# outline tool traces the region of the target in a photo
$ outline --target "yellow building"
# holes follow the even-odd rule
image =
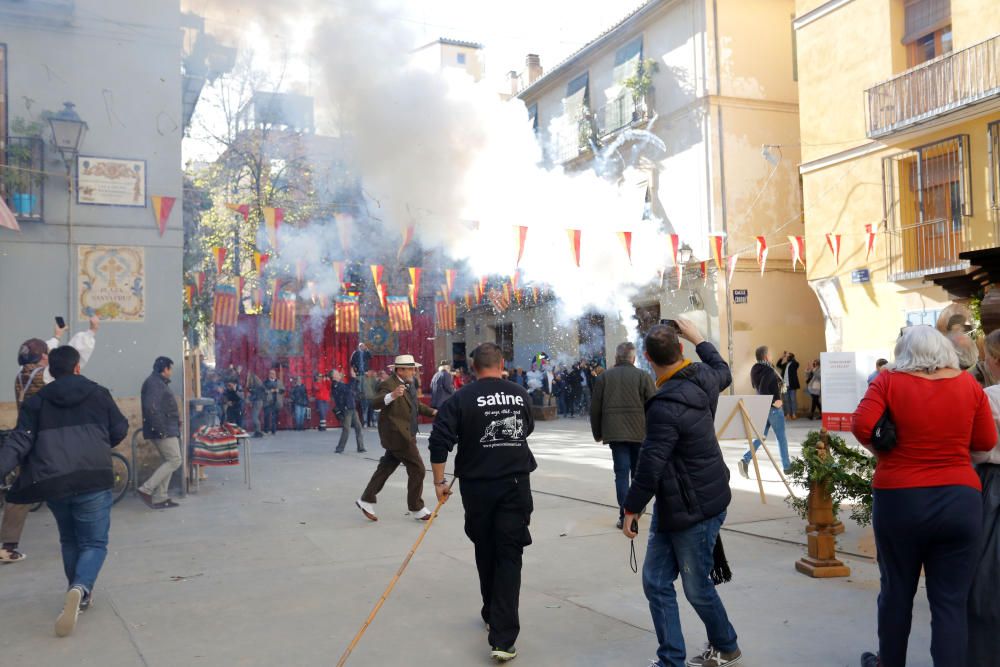
[[[421,67],[429,71],[442,71],[456,69],[466,72],[476,82],[480,81],[485,75],[485,62],[483,54],[483,46],[478,43],[442,37],[420,47],[411,52],[411,62],[416,66]]]
[[[808,277],[826,315],[827,348],[831,350],[891,349],[902,325],[933,322],[948,304],[981,294],[983,286],[1000,280],[1000,243],[998,237],[1000,198],[1000,1],[981,0],[797,0],[793,25],[797,46],[803,193]],[[842,245],[838,262],[828,243],[828,233]],[[875,233],[875,248],[869,257],[867,226]]]
[[[524,85],[517,95],[526,105],[549,164],[573,172],[595,169],[618,181],[624,192],[636,194],[639,204],[608,223],[612,230],[658,223],[666,233],[679,235],[686,276],[679,286],[669,247],[663,247],[663,279],[644,287],[635,299],[635,315],[620,322],[617,312],[587,315],[588,325],[599,321],[610,359],[616,344],[662,319],[682,314],[698,322],[733,365],[736,390],[749,392],[749,371],[757,345],[768,344],[777,356],[784,350],[794,351],[804,365],[824,348],[822,314],[801,270],[793,273],[787,236],[803,234],[799,182],[798,91],[794,76],[794,47],[790,25],[795,9],[793,0],[650,0],[542,76],[537,57],[528,56],[526,76],[511,73],[510,80]],[[724,254],[740,256],[732,281],[714,267],[709,240],[710,234],[725,234]],[[552,319],[528,309],[521,315],[511,314],[514,356],[519,365],[519,330]],[[607,149],[615,145],[618,155],[638,155],[618,172],[608,174]],[[763,235],[771,249],[763,275],[756,260],[756,239]],[[638,71],[648,73],[652,91],[641,95],[629,80]],[[649,132],[663,144],[660,150],[631,150],[648,138],[636,130]],[[700,279],[700,262],[710,263],[708,281]]]

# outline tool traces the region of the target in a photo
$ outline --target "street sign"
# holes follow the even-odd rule
[[[748,289],[732,289],[733,303],[736,304],[748,304]]]
[[[851,275],[852,283],[865,283],[870,282],[870,273],[868,269],[860,269],[852,271]]]

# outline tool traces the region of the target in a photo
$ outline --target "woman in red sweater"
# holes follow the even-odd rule
[[[862,657],[862,667],[902,667],[905,663],[912,612],[912,603],[923,567],[932,619],[931,653],[935,667],[966,667],[967,633],[966,603],[976,558],[976,545],[980,535],[982,507],[980,479],[971,465],[970,449],[985,452],[997,443],[997,433],[985,393],[971,375],[960,371],[955,349],[943,335],[930,326],[907,327],[895,346],[895,361],[890,372],[880,374],[872,384],[854,414],[852,433],[878,458],[873,481],[873,523],[881,580],[878,608],[879,657],[867,652]],[[875,451],[871,444],[873,428],[887,409],[896,428],[896,446],[887,452]]]

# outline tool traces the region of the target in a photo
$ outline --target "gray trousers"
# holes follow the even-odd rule
[[[258,401],[253,401],[252,404],[251,411],[254,433],[262,433],[262,422],[263,400]]]
[[[151,495],[154,503],[163,502],[168,499],[168,489],[171,476],[182,464],[179,438],[174,437],[159,439],[153,439],[149,441],[155,445],[163,459],[163,463],[158,467],[139,489],[142,492]]]
[[[358,452],[364,449],[362,424],[356,409],[350,408],[343,412],[340,438],[335,451],[343,451],[346,445],[349,435],[349,429],[353,427],[355,434]]]

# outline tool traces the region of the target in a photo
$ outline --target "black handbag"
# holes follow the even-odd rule
[[[871,439],[873,447],[879,452],[889,452],[896,446],[896,427],[892,420],[888,407],[876,423],[873,430]]]

